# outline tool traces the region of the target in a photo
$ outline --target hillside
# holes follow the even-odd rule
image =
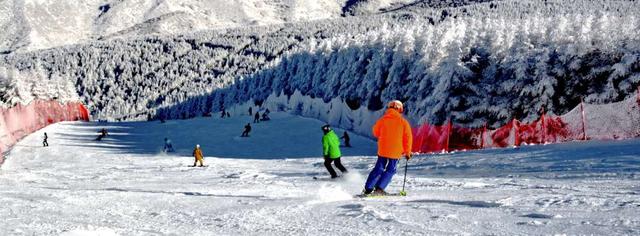
[[[204,31],[181,35],[136,37],[94,42],[51,49],[5,55],[0,64],[17,77],[27,75],[48,80],[71,80],[82,101],[86,103],[96,119],[127,120],[180,118],[196,117],[246,103],[268,106],[321,119],[336,125],[368,134],[368,124],[358,124],[360,118],[374,116],[389,99],[401,99],[408,107],[408,116],[414,123],[427,122],[440,124],[449,119],[459,124],[477,126],[486,123],[496,127],[514,118],[526,121],[537,119],[542,110],[554,114],[563,114],[578,105],[581,98],[590,103],[605,103],[619,101],[633,94],[640,83],[640,37],[637,17],[638,1],[556,1],[508,1],[462,4],[434,8],[426,1],[405,5],[376,15],[356,16],[317,21]]]

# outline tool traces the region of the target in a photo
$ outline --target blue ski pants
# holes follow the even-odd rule
[[[379,156],[375,165],[375,166],[368,176],[365,186],[366,189],[371,190],[375,188],[379,188],[384,190],[388,185],[390,183],[393,176],[396,172],[397,167],[398,159],[392,159]]]

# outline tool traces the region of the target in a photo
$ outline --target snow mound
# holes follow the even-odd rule
[[[342,187],[337,185],[324,183],[320,187],[317,191],[316,195],[314,200],[309,201],[308,204],[316,204],[348,200],[353,198],[353,195],[345,191]]]

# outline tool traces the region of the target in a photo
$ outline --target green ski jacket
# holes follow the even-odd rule
[[[323,147],[323,154],[324,156],[328,156],[333,159],[337,159],[337,158],[341,157],[341,154],[339,146],[340,146],[340,142],[338,137],[334,132],[332,129],[331,131],[324,135],[322,139]]]

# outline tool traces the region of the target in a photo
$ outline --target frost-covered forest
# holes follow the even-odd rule
[[[20,103],[25,105],[37,99],[48,101],[55,100],[62,103],[79,101],[79,97],[75,89],[73,81],[69,79],[61,78],[54,76],[51,78],[44,77],[42,73],[38,73],[38,70],[30,70],[22,72],[18,72],[14,70],[8,70],[0,66],[0,108],[7,108],[12,107]]]
[[[511,119],[534,120],[544,111],[561,115],[578,104],[582,98],[589,103],[607,103],[621,100],[633,94],[640,82],[640,3],[636,1],[595,1],[577,0],[519,1],[514,0],[457,4],[452,7],[432,7],[427,1],[371,16],[358,16],[288,24],[207,31],[175,36],[144,36],[133,39],[118,39],[3,56],[0,65],[19,74],[30,73],[46,81],[57,80],[72,81],[82,101],[88,105],[94,119],[146,119],[195,117],[248,101],[259,104],[271,94],[291,95],[296,91],[312,98],[321,98],[326,102],[338,97],[352,109],[366,108],[371,111],[380,110],[386,101],[397,98],[405,102],[411,120],[439,124],[451,118],[454,123],[476,126],[486,123],[497,126]]]

